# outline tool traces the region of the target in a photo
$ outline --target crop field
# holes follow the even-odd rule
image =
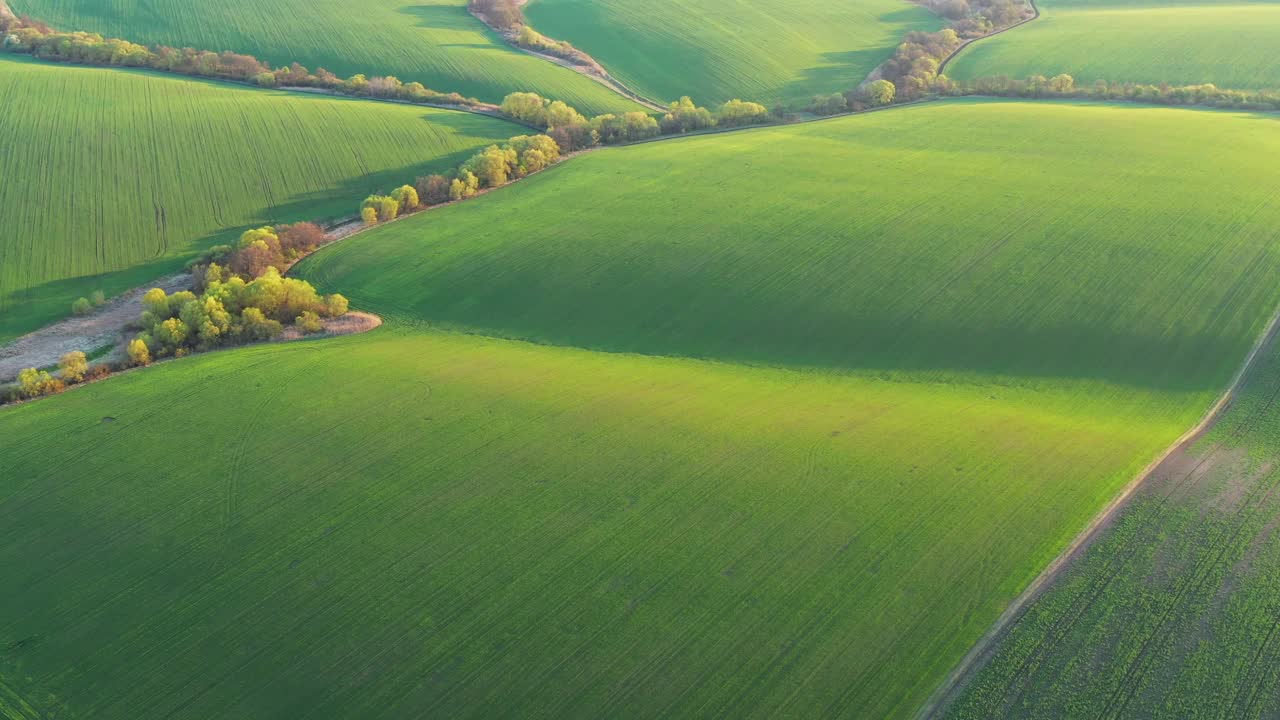
[[[961,80],[1003,75],[1021,79],[1038,73],[1049,77],[1063,72],[1072,75],[1079,84],[1091,84],[1099,80],[1181,85],[1211,83],[1230,89],[1264,89],[1280,87],[1280,64],[1276,63],[1272,50],[1280,30],[1280,3],[1170,3],[1157,5],[1129,2],[1085,2],[1050,0],[1041,5],[1042,16],[1034,22],[1010,32],[970,45],[947,68],[947,74]]]
[[[815,94],[845,92],[860,84],[875,67],[888,58],[907,32],[940,30],[945,24],[940,18],[922,7],[893,0],[794,0],[782,3],[765,0],[665,0],[640,4],[619,0],[535,0],[525,10],[533,26],[550,36],[569,41],[591,54],[615,76],[644,95],[669,101],[687,94],[704,103],[718,103],[735,97],[767,104],[808,101]]]
[[[190,2],[186,0],[10,0],[15,13],[27,13],[62,29],[91,31],[141,42],[248,53],[277,66],[296,61],[314,70],[321,66],[345,78],[356,73],[398,76],[403,82],[418,81],[438,91],[454,91],[495,103],[514,91],[532,91],[570,103],[587,114],[642,109],[587,77],[512,48],[466,11],[466,0],[278,0],[267,4],[250,0],[213,3]]]
[[[451,207],[337,247],[309,261],[306,272],[349,289],[352,298],[385,311],[487,334],[595,349],[797,366],[1011,376],[1024,383],[1073,377],[1203,391],[1221,390],[1280,297],[1270,269],[1280,258],[1280,170],[1267,159],[1280,150],[1280,137],[1266,116],[1093,104],[950,101],[857,117],[600,151],[460,207]],[[423,276],[432,280],[409,294],[402,289]],[[562,215],[565,202],[585,210]]]
[[[207,354],[115,378],[65,395],[0,411],[0,668],[0,700],[67,718],[363,717],[909,716],[1011,599],[1119,487],[1195,420],[1223,387],[1280,298],[1265,269],[1277,261],[1274,143],[1255,115],[1064,103],[949,102],[839,120],[600,151],[486,196],[363,233],[304,260],[298,274],[389,320],[369,335]]]
[[[0,61],[0,176],[0,326],[0,339],[6,339],[68,314],[73,300],[99,289],[111,294],[176,270],[194,252],[232,237],[249,224],[351,215],[361,195],[412,179],[417,170],[453,165],[476,148],[520,132],[520,126],[474,114],[244,88],[156,74],[53,65],[3,55]]]
[[[1161,717],[1273,718],[1280,710],[1280,632],[1280,536],[1276,532],[1280,506],[1280,417],[1276,405],[1280,392],[1280,349],[1273,347],[1220,422],[1191,448],[1169,459],[1118,519],[1015,624],[948,714],[954,718]]]

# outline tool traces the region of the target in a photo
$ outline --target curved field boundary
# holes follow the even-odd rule
[[[983,36],[970,39],[964,42],[951,53],[940,63],[937,74],[942,75],[950,62],[962,51],[972,44],[1001,34],[1009,31],[1038,19],[1041,15],[1040,11],[1034,0],[1027,0],[1030,6],[1033,11],[1033,15],[1018,22]]]
[[[1256,362],[1262,350],[1270,344],[1280,327],[1280,306],[1276,306],[1268,323],[1224,391],[1196,425],[1188,430],[1138,473],[1042,571],[1009,605],[992,626],[969,651],[916,715],[917,720],[928,720],[938,717],[958,696],[974,673],[989,660],[997,644],[1023,615],[1031,602],[1038,598],[1065,569],[1075,559],[1096,540],[1100,532],[1127,503],[1132,496],[1171,455],[1187,448],[1213,426],[1233,399]]]
[[[479,21],[503,39],[507,45],[516,50],[550,62],[580,74],[602,85],[625,98],[657,112],[664,112],[668,109],[663,105],[634,91],[608,73],[607,69],[593,57],[580,50],[603,74],[596,73],[558,57],[520,46],[512,40],[507,32],[491,24],[485,16],[468,8],[468,12]],[[527,0],[523,0],[519,5],[527,4]]]

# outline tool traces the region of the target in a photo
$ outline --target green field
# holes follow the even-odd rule
[[[370,335],[214,353],[115,378],[59,397],[0,411],[0,682],[0,699],[68,718],[392,717],[908,716],[1014,596],[1114,492],[1209,406],[1280,298],[1268,272],[1278,259],[1275,136],[1255,115],[1076,104],[948,102],[832,121],[599,151],[490,195],[376,229],[322,251],[300,265],[300,274],[389,319]]]
[[[1280,506],[1280,416],[1275,405],[1280,393],[1280,349],[1273,348],[1216,427],[1187,452],[1176,455],[1159,470],[1096,543],[1018,620],[948,715],[955,718],[1162,717],[1197,718],[1274,718],[1280,711],[1280,646],[1278,595],[1280,591],[1280,534],[1275,533]]]
[[[1042,15],[1038,20],[1010,32],[970,45],[947,68],[947,74],[961,80],[1003,75],[1021,79],[1038,73],[1049,77],[1063,72],[1072,75],[1079,84],[1091,84],[1098,80],[1181,85],[1210,83],[1230,89],[1266,89],[1280,87],[1280,65],[1274,58],[1275,37],[1280,36],[1280,3],[1194,3],[1092,2],[1085,0],[1051,0],[1041,4]]]
[[[35,16],[63,29],[87,30],[141,42],[248,53],[275,65],[299,62],[313,70],[321,66],[343,77],[356,73],[398,76],[403,82],[418,81],[431,88],[497,102],[513,91],[532,91],[567,102],[588,114],[642,109],[585,76],[514,49],[465,11],[466,0],[280,0],[269,3],[240,0],[218,3],[196,3],[183,0],[9,0],[15,12]]]
[[[535,28],[553,37],[569,41],[591,54],[619,79],[643,95],[669,101],[688,94],[703,103],[719,103],[734,97],[769,104],[806,102],[815,94],[844,92],[858,86],[872,70],[889,57],[908,31],[942,29],[944,21],[924,8],[895,0],[794,0],[782,3],[765,0],[665,0],[640,4],[620,0],[535,0],[525,10]]]
[[[229,239],[249,224],[351,215],[363,194],[409,181],[421,170],[453,165],[476,148],[524,129],[496,119],[470,114],[397,105],[260,90],[149,73],[44,64],[10,55],[0,58],[0,176],[0,341],[69,314],[72,301],[101,288],[109,295],[175,270],[197,250]]]

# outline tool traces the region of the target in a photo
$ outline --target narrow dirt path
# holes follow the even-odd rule
[[[32,367],[39,368],[54,365],[64,353],[80,350],[88,353],[110,344],[119,344],[127,326],[138,319],[142,311],[141,298],[150,288],[159,287],[170,293],[191,289],[192,284],[190,274],[184,273],[168,276],[125,292],[85,316],[67,318],[18,338],[0,346],[0,382],[12,380],[21,370]]]
[[[1277,307],[1263,331],[1224,391],[1196,425],[1188,430],[1132,479],[1090,522],[1072,541],[1009,605],[992,626],[970,650],[915,716],[921,720],[936,718],[955,700],[971,678],[991,657],[998,643],[1034,600],[1044,593],[1072,562],[1084,552],[1123,508],[1136,491],[1168,460],[1188,448],[1216,423],[1242,385],[1264,349],[1274,340],[1280,325],[1280,307]]]
[[[64,353],[75,351],[92,352],[110,344],[116,346],[100,361],[115,361],[124,359],[123,348],[128,326],[139,319],[142,309],[141,298],[150,289],[158,287],[170,294],[192,288],[192,278],[185,272],[158,279],[125,292],[85,316],[67,318],[22,336],[0,346],[0,383],[11,381],[24,369],[53,366]],[[328,239],[320,248],[354,235],[366,227],[357,217],[343,222],[327,230]],[[343,317],[326,322],[326,327],[344,328],[355,320],[343,322]],[[346,334],[350,330],[332,334]],[[365,318],[363,313],[352,313]]]

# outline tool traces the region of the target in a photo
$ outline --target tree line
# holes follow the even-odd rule
[[[908,33],[889,59],[877,69],[873,80],[847,92],[815,97],[806,109],[818,115],[828,115],[917,100],[931,93],[951,93],[957,90],[956,83],[940,72],[941,64],[967,41],[984,36],[1030,17],[1034,10],[1023,0],[924,0],[923,4],[941,16],[950,20],[950,27],[936,32],[913,31]]]
[[[28,54],[41,59],[89,65],[143,68],[186,75],[244,82],[266,87],[310,87],[358,97],[370,97],[483,109],[491,109],[491,105],[455,92],[444,93],[430,89],[417,82],[403,83],[393,76],[370,78],[360,73],[344,79],[322,68],[312,72],[297,62],[275,69],[251,55],[163,46],[146,46],[93,33],[56,31],[45,23],[25,17],[0,16],[0,51]]]
[[[84,352],[70,352],[60,359],[57,374],[35,368],[21,370],[14,388],[0,396],[0,404],[63,392],[68,386],[109,376],[116,369],[148,365],[158,358],[179,357],[220,347],[270,340],[279,337],[290,324],[303,335],[324,331],[324,319],[342,316],[348,312],[348,300],[340,294],[320,295],[309,282],[282,276],[281,270],[321,245],[327,235],[312,222],[290,225],[270,226],[244,231],[235,246],[218,245],[187,264],[195,290],[167,294],[163,288],[152,288],[142,298],[143,310],[134,326],[139,332],[126,344],[126,362],[115,366],[108,363],[90,365]]]
[[[502,145],[492,145],[476,153],[447,174],[434,174],[417,177],[413,185],[404,185],[385,195],[376,194],[366,197],[360,206],[360,216],[364,223],[369,225],[393,220],[400,216],[444,203],[467,199],[476,195],[483,190],[502,186],[515,179],[522,178],[550,167],[561,159],[560,145],[547,134],[514,136]]]
[[[588,120],[575,109],[560,101],[551,101],[533,93],[515,93],[507,95],[500,107],[503,114],[530,125],[541,128],[567,153],[599,145],[638,141],[668,134],[678,134],[717,127],[732,127],[771,122],[775,116],[761,104],[734,99],[727,101],[716,112],[697,105],[687,96],[671,104],[660,120],[644,112],[630,112],[619,115],[610,113],[602,114]]]
[[[564,152],[574,152],[601,145],[640,141],[666,134],[676,134],[718,127],[731,127],[768,122],[772,116],[762,105],[736,100],[727,101],[717,112],[698,106],[688,96],[672,103],[661,121],[643,112],[599,115],[589,120],[571,106],[530,93],[508,94],[501,105],[501,113],[528,125],[545,129],[545,134],[515,136],[502,145],[492,145],[478,152],[448,173],[419,176],[413,185],[404,185],[386,194],[376,194],[366,197],[359,207],[360,217],[366,225],[393,220],[402,215],[444,203],[467,199],[485,190],[495,188],[545,169],[559,162]]]
[[[1042,75],[1034,75],[1024,79],[1014,79],[1004,76],[982,78],[954,86],[947,94],[1028,98],[1078,98],[1102,100],[1120,100],[1151,104],[1183,106],[1192,106],[1261,111],[1280,111],[1280,90],[1253,90],[1247,91],[1223,89],[1211,84],[1185,85],[1179,86],[1163,83],[1159,85],[1101,80],[1087,86],[1078,86],[1071,75],[1060,74],[1049,78]]]

